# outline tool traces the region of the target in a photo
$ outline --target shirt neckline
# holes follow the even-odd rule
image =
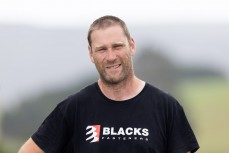
[[[118,104],[130,103],[130,102],[134,101],[140,97],[141,97],[141,94],[142,96],[148,86],[148,84],[146,81],[145,84],[142,90],[135,96],[129,99],[121,101],[113,100],[104,95],[101,90],[98,84],[98,82],[95,82],[95,86],[98,92],[98,93],[102,98],[111,103]]]

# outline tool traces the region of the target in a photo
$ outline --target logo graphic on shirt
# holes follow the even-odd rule
[[[122,140],[125,141],[131,140],[138,141],[148,141],[149,139],[149,130],[146,128],[127,127],[126,128],[122,127],[103,127],[100,125],[91,125],[86,127],[86,137],[87,135],[86,141],[88,141],[91,143],[96,142],[102,141]]]
[[[97,142],[99,142],[100,134],[100,127],[102,126],[98,125],[89,125],[91,126],[87,126],[86,129],[88,132],[85,134],[89,136],[86,138],[86,141],[90,141],[90,143]]]

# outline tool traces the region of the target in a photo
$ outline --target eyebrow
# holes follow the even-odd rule
[[[100,50],[98,49],[107,48],[104,46],[98,46],[94,48],[96,49],[94,50]]]
[[[118,45],[125,45],[125,43],[123,42],[118,42],[116,43],[115,43],[111,46]]]
[[[123,42],[117,42],[113,44],[112,43],[112,47],[118,45],[125,45],[125,43]],[[106,46],[104,45],[100,45],[102,46],[95,46],[95,51],[97,49],[106,48]]]

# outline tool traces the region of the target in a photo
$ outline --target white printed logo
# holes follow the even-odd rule
[[[90,125],[86,127],[86,141],[87,141],[91,143],[99,142],[100,140],[103,141],[112,141],[116,140],[121,141],[149,141],[149,132],[148,128],[127,127],[103,127],[100,125]]]
[[[87,132],[86,131],[86,135],[88,135],[88,138],[87,136],[86,141],[90,141],[90,143],[97,142],[99,142],[100,132],[100,127],[102,126],[98,125],[89,125],[91,126],[87,126],[86,129],[86,130],[90,130]]]

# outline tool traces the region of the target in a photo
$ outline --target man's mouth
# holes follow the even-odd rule
[[[116,69],[122,65],[120,64],[116,64],[118,65],[113,65],[105,67],[108,69]]]

